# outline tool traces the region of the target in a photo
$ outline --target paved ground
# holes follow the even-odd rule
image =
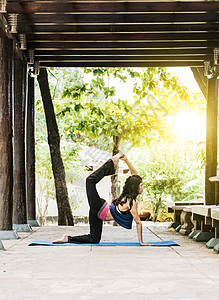
[[[21,240],[3,241],[6,251],[0,251],[0,300],[32,300],[51,299],[55,300],[82,299],[114,299],[118,300],[159,299],[190,299],[219,300],[219,255],[206,248],[205,243],[196,243],[178,233],[170,231],[165,223],[155,224],[146,221],[143,232],[145,241],[175,240],[181,247],[85,247],[81,246],[73,247],[66,247],[60,246],[48,247],[40,246],[28,247],[29,242],[35,240],[52,240],[60,237],[64,233],[72,234],[88,233],[88,226],[74,227],[44,227],[36,229],[31,233],[20,233]],[[119,227],[105,226],[102,241],[136,241],[137,237],[135,228],[129,231]]]

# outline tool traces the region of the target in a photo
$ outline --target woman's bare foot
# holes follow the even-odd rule
[[[53,243],[64,243],[68,242],[68,235],[66,234],[64,234],[61,239],[58,239],[52,242]]]
[[[112,157],[113,162],[115,166],[119,163],[118,162],[122,155],[123,154],[119,153],[115,155]]]

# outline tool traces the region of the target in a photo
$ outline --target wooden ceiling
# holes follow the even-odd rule
[[[20,1],[8,0],[6,19],[9,13],[18,13],[18,33],[26,33],[28,49],[34,49],[35,60],[40,61],[40,66],[69,67],[124,67],[181,66],[198,67],[203,65],[205,61],[213,61],[213,49],[219,47],[219,2],[215,1],[161,1],[157,2],[151,1],[125,1],[121,0],[115,1],[105,0],[93,1],[87,0],[67,1],[33,1],[22,0]]]

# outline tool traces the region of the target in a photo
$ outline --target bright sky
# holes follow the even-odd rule
[[[168,67],[167,70],[174,76],[178,77],[179,81],[180,82],[187,87],[189,91],[194,92],[201,92],[199,87],[194,77],[192,72],[189,67]],[[127,83],[122,86],[121,82],[115,83],[117,82],[113,81],[113,85],[116,85],[117,94],[118,98],[127,99],[132,98],[132,83],[130,80],[130,84],[127,80]],[[125,85],[125,89],[124,87]]]
[[[182,112],[178,116],[173,119],[173,125],[174,131],[178,138],[180,142],[192,141],[194,142],[205,141],[206,135],[206,120],[205,115],[201,115],[200,113],[196,112]],[[197,83],[190,68],[182,67],[180,68],[167,68],[168,71],[173,75],[178,77],[180,82],[187,87],[189,91],[194,92],[201,92]]]
[[[179,81],[184,85],[192,92],[200,92],[200,89],[194,77],[192,72],[189,67],[168,67],[167,70],[173,75],[179,78]]]
[[[202,141],[203,142],[205,141],[206,137],[206,120],[205,115],[201,115],[200,113],[196,112],[181,112],[178,116],[173,119],[172,122],[173,126],[172,127],[174,132],[178,138],[178,141],[183,143],[187,141],[198,142]]]

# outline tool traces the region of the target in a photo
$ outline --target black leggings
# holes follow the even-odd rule
[[[100,197],[98,193],[96,188],[96,184],[104,177],[115,173],[114,162],[110,159],[105,163],[98,169],[88,176],[86,180],[86,189],[89,206],[90,206],[89,215],[90,233],[86,235],[76,236],[68,236],[68,243],[76,243],[78,244],[83,243],[99,243],[101,238],[103,221],[96,216],[106,201]]]

